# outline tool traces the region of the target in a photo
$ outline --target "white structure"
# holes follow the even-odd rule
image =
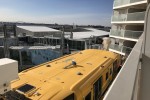
[[[90,36],[101,37],[109,36],[110,32],[108,32],[96,29],[92,28],[83,28],[90,31],[80,32],[73,32],[73,39],[87,39],[92,37]]]
[[[16,79],[18,79],[18,62],[17,61],[6,58],[2,58],[4,59],[0,59],[0,94],[3,94],[11,90],[11,87],[10,82]]]
[[[150,4],[147,7],[146,15],[145,18],[144,31],[142,35],[132,50],[125,63],[120,71],[118,75],[115,79],[105,95],[103,99],[104,100],[149,100],[150,98],[150,60]],[[150,1],[150,0],[148,0],[148,4]]]
[[[111,38],[112,36],[112,42],[109,50],[114,52],[122,54],[122,55],[129,54],[132,49],[136,43],[143,32],[144,26],[144,20],[145,12],[147,4],[147,0],[114,0],[113,13],[112,19],[111,24],[112,22],[112,27],[110,35]]]
[[[105,37],[104,39],[103,37],[103,48],[106,50],[110,49],[109,48],[109,44],[110,46],[111,41],[109,37]]]
[[[20,36],[31,36],[42,37],[46,36],[57,37],[61,37],[61,34],[62,32],[58,30],[43,26],[17,26],[16,30],[16,34]]]
[[[83,28],[88,31],[74,32],[72,32],[72,34],[68,32],[65,33],[65,38],[66,38],[70,39],[67,41],[69,41],[68,43],[70,47],[72,50],[77,50],[75,49],[79,50],[90,49],[92,48],[95,49],[99,49],[103,46],[100,44],[96,44],[96,42],[98,39],[99,38],[108,37],[110,33],[111,32],[108,32],[100,30],[93,28]],[[95,43],[92,43],[93,42]]]

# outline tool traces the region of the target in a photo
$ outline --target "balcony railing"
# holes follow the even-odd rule
[[[125,14],[113,15],[112,18],[112,22],[119,21],[144,21],[145,14],[145,10],[144,12],[138,12]]]
[[[127,38],[135,39],[139,39],[139,38],[143,32],[144,31],[139,31],[125,30],[116,30],[112,29],[110,34],[111,36],[115,36]]]
[[[136,44],[134,48],[132,50],[126,61],[123,66],[118,75],[113,82],[111,86],[105,96],[103,100],[139,100],[136,98],[139,98],[139,82],[138,84],[139,80],[139,77],[140,73],[139,75],[140,69],[139,71],[140,65],[140,60],[142,52],[143,36],[144,35],[142,35],[139,40]],[[143,100],[149,100],[147,99],[140,99]],[[116,45],[115,47],[112,48],[116,49]],[[120,47],[119,50],[121,50]],[[118,50],[118,47],[117,48]]]
[[[134,3],[142,1],[147,1],[145,0],[114,0],[114,7],[120,6],[132,3]]]
[[[111,44],[109,48],[118,52],[120,52],[120,53],[125,55],[125,54],[129,55],[132,50],[132,48],[124,46],[120,46],[116,44]]]

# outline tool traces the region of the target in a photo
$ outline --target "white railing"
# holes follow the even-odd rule
[[[142,52],[143,36],[144,35],[142,35],[139,40],[136,44],[134,48],[132,50],[125,63],[115,79],[107,92],[104,98],[104,100],[137,100],[138,96],[139,96],[138,93],[138,89],[139,85],[138,83],[139,70],[140,60]]]

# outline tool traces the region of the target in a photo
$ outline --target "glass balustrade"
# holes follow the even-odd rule
[[[139,38],[143,32],[144,31],[139,31],[125,30],[116,30],[112,29],[110,35],[115,36],[127,38],[138,39],[139,39]]]
[[[143,21],[145,17],[145,11],[143,12],[129,13],[127,15],[127,19],[125,20],[130,21]]]
[[[124,37],[129,38],[135,39],[139,39],[139,38],[143,32],[144,31],[137,31],[125,30]]]
[[[132,48],[124,46],[120,46],[116,44],[111,44],[109,48],[117,51],[122,53],[129,54],[132,50]]]
[[[113,15],[112,18],[112,22],[119,21],[144,21],[145,15],[145,11],[143,12],[138,12],[125,14]]]

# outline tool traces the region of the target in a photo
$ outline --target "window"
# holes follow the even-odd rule
[[[112,68],[110,68],[110,76],[112,73]]]
[[[116,60],[113,65],[113,72],[116,73],[117,71],[117,60]]]
[[[36,50],[35,53],[36,54],[37,54]]]
[[[46,57],[47,61],[49,60],[48,56],[47,59]]]
[[[91,100],[91,91],[85,98],[85,100]]]
[[[72,94],[70,95],[64,99],[62,100],[74,100],[74,94]]]
[[[102,82],[102,77],[100,77],[94,84],[93,88],[94,90],[94,95],[93,99],[95,100],[99,99],[99,98],[101,95]]]
[[[108,78],[108,71],[106,74],[106,81]]]

